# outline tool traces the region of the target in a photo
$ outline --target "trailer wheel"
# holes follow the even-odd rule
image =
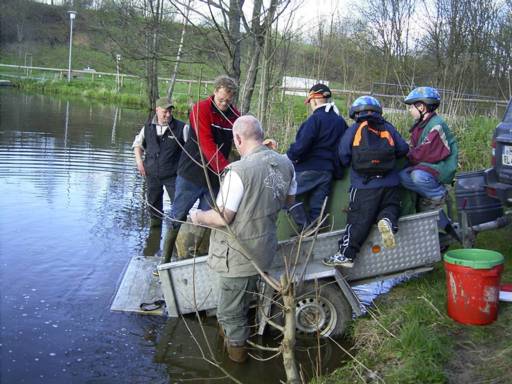
[[[319,281],[317,290],[314,283],[309,282],[304,285],[296,295],[296,326],[298,334],[305,335],[314,336],[319,332],[321,336],[328,337],[341,336],[344,332],[348,323],[352,318],[352,311],[348,302],[334,282]]]

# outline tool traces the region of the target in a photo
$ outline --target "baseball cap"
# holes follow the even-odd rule
[[[304,102],[305,104],[309,103],[311,99],[316,98],[314,99],[323,98],[329,98],[332,96],[331,91],[327,85],[321,83],[317,83],[310,88],[308,95]]]
[[[160,98],[156,100],[156,107],[159,107],[165,109],[174,108],[174,106],[172,102],[168,99],[164,97],[165,98]]]

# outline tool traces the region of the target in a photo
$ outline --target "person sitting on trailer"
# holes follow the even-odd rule
[[[333,176],[337,177],[341,171],[339,164],[335,161],[337,147],[343,134],[347,130],[347,125],[334,103],[330,101],[332,94],[328,86],[319,82],[310,88],[305,104],[309,104],[313,112],[299,128],[294,142],[290,146],[286,154],[294,164],[297,180],[297,196],[303,195],[307,197],[308,213],[304,208],[303,202],[295,202],[287,210],[301,231],[320,216],[324,200],[330,193]]]
[[[234,143],[241,156],[241,160],[231,163],[226,169],[216,201],[217,209],[211,209],[207,211],[197,210],[191,212],[191,220],[195,224],[213,227],[210,240],[208,263],[217,280],[219,295],[217,309],[217,317],[224,336],[229,358],[236,362],[243,362],[247,359],[246,342],[250,334],[248,320],[249,302],[254,292],[261,273],[267,271],[271,264],[277,251],[277,215],[296,190],[295,175],[293,165],[288,158],[263,145],[263,130],[260,123],[255,117],[247,115],[237,119],[233,127]]]
[[[447,195],[447,191],[444,185],[453,182],[458,163],[458,148],[456,140],[443,118],[435,112],[440,104],[441,98],[437,89],[430,87],[419,87],[410,92],[404,101],[409,107],[409,112],[415,120],[411,129],[410,146],[408,156],[409,166],[400,172],[401,183],[404,187],[417,193],[420,197],[418,206],[420,211],[439,209],[443,206]]]
[[[394,233],[398,230],[398,221],[400,210],[400,201],[399,190],[400,180],[396,159],[405,156],[408,151],[408,146],[393,125],[386,121],[382,116],[382,108],[378,100],[371,96],[362,96],[355,100],[350,109],[349,116],[356,121],[346,132],[342,138],[338,150],[338,154],[344,166],[351,166],[350,176],[351,180],[351,186],[349,192],[349,203],[346,226],[337,251],[334,255],[324,258],[323,263],[329,266],[353,267],[356,256],[367,237],[373,224],[377,221],[378,229],[381,234],[384,247],[389,248],[395,247]]]

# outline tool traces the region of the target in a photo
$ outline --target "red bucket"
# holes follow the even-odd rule
[[[497,252],[477,249],[458,249],[446,253],[444,257],[447,287],[447,305],[448,315],[453,319],[464,324],[482,325],[489,324],[497,319],[501,273],[503,269],[503,256]]]

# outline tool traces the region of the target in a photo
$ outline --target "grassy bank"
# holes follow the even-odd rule
[[[446,315],[446,291],[443,265],[439,262],[434,271],[393,289],[390,293],[378,299],[372,313],[353,322],[349,335],[354,341],[353,352],[357,360],[352,360],[329,376],[316,381],[316,383],[335,384],[363,382],[407,383],[512,383],[510,372],[510,363],[512,359],[512,303],[501,303],[497,322],[487,326],[467,326],[458,324]],[[479,234],[475,247],[497,250],[505,256],[506,264],[502,280],[512,282],[512,226],[503,229]]]
[[[59,79],[57,74],[49,78],[47,73],[34,80],[32,79],[19,77],[3,76],[6,78],[10,80],[18,87],[23,90],[47,94],[78,97],[89,100],[95,100],[118,105],[130,107],[143,108],[147,107],[147,99],[144,80],[140,79],[128,78],[124,79],[123,84],[119,92],[117,90],[116,79],[111,77],[99,77],[96,74],[93,80],[90,74],[79,75],[88,78],[73,79],[69,84],[66,80]],[[198,95],[198,86],[194,85],[189,87],[188,84],[178,83],[175,87],[175,94],[173,98],[179,111],[186,111],[192,99],[194,94]],[[168,84],[163,81],[159,84],[160,94],[164,95],[167,89]],[[37,71],[33,71],[32,76],[38,77]],[[204,96],[206,92],[203,85],[201,92]]]
[[[133,107],[143,108],[146,102],[144,96],[139,94],[126,92],[117,93],[115,83],[111,84],[106,83],[98,84],[92,81],[82,82],[76,82],[69,84],[64,81],[58,80],[39,80],[17,79],[13,82],[20,88],[27,91],[36,92],[47,94],[70,96],[79,97],[86,99],[91,99],[99,101]]]

